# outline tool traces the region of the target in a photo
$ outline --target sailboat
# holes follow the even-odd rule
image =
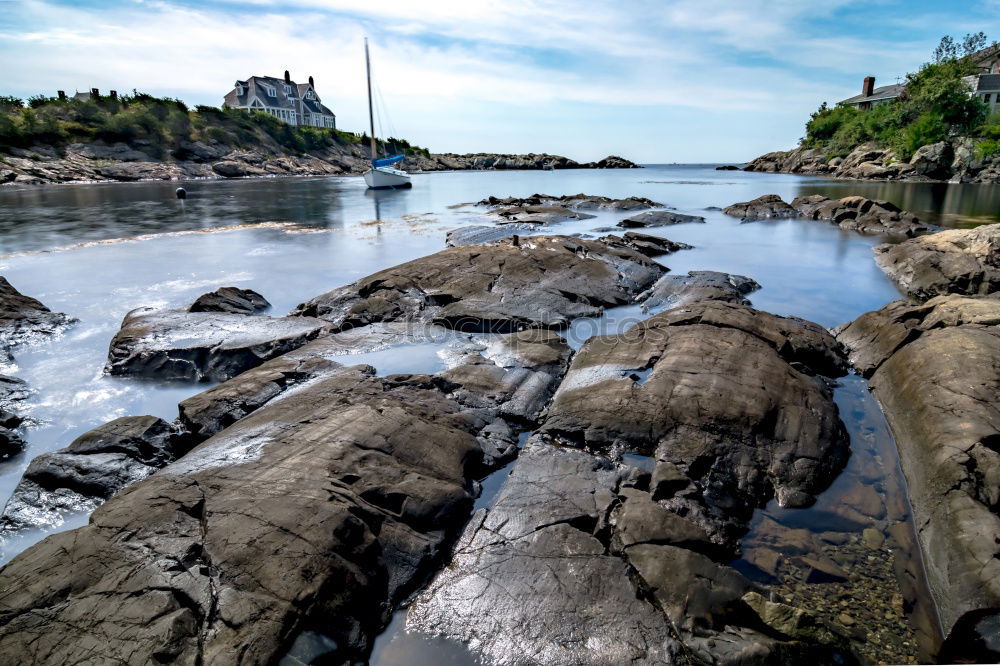
[[[381,159],[377,157],[372,94],[370,58],[367,37],[365,43],[365,50],[370,127],[370,142],[372,162],[372,167],[362,175],[369,189],[400,189],[413,187],[409,176],[406,172],[392,166],[400,162],[405,158],[402,154]]]

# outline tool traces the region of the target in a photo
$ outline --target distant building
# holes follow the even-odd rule
[[[71,98],[74,100],[87,102],[85,101],[98,100],[101,96],[98,88],[93,88],[88,92],[78,92]],[[117,93],[115,90],[111,90],[108,96],[112,99],[117,99]],[[59,91],[60,100],[65,97],[65,93]]]
[[[234,89],[225,95],[223,105],[225,107],[266,112],[291,125],[309,126],[336,129],[336,118],[334,113],[324,105],[315,90],[313,78],[310,76],[307,84],[298,84],[291,80],[289,72],[285,71],[283,79],[264,76],[251,76],[246,81],[237,80]]]
[[[981,72],[963,79],[969,87],[971,95],[978,97],[994,112],[1000,110],[1000,45],[992,45],[969,56]],[[838,104],[851,106],[865,110],[898,98],[906,87],[902,83],[875,88],[875,78],[867,75],[863,82],[861,94],[841,101]]]

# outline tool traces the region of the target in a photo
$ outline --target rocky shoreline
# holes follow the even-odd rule
[[[834,178],[872,180],[894,180],[914,182],[942,181],[956,183],[979,183],[1000,184],[1000,155],[985,158],[977,157],[977,144],[973,139],[961,138],[927,145],[918,149],[909,160],[899,160],[892,150],[872,144],[862,144],[845,156],[829,157],[821,150],[799,147],[789,151],[777,151],[760,156],[746,164],[744,171],[771,173],[785,173]]]
[[[247,150],[237,149],[221,144],[208,145],[201,142],[190,142],[182,148],[185,159],[166,160],[156,159],[139,149],[122,143],[110,145],[98,141],[90,144],[73,144],[59,150],[49,146],[36,146],[30,149],[12,149],[0,155],[0,184],[38,184],[111,181],[124,182],[159,180],[240,178],[280,176],[360,175],[371,166],[368,149],[357,144],[334,147],[305,154],[294,154],[273,149]],[[634,163],[616,156],[609,156],[597,162],[579,163],[563,156],[544,154],[517,155],[484,153],[470,154],[443,153],[426,156],[419,154],[408,156],[405,163],[407,170],[415,173],[454,170],[530,170],[550,167],[556,169],[641,168]]]
[[[452,231],[445,249],[310,297],[284,316],[269,315],[262,295],[229,287],[203,295],[186,308],[130,311],[109,347],[106,372],[124,377],[220,383],[180,403],[173,423],[143,415],[116,419],[31,462],[0,518],[0,535],[55,522],[64,510],[94,510],[88,526],[48,536],[0,569],[0,653],[13,662],[275,662],[283,657],[343,664],[364,662],[393,612],[408,605],[408,629],[461,641],[490,664],[709,663],[713,664],[836,663],[913,659],[917,642],[894,637],[926,576],[943,640],[921,645],[923,659],[996,661],[1000,520],[998,506],[1000,395],[1000,225],[940,232],[888,203],[859,197],[803,197],[787,203],[772,194],[723,209],[743,222],[790,216],[901,241],[876,247],[879,265],[909,296],[830,331],[814,323],[753,308],[753,278],[703,270],[676,276],[655,259],[690,247],[628,228],[706,222],[648,199],[536,195],[520,199],[490,197],[480,202],[486,224]],[[866,485],[862,477],[838,507],[840,528],[819,534],[776,524],[762,509],[811,507],[849,465],[852,444],[833,393],[852,369],[867,379],[893,431],[909,489]],[[0,334],[10,335],[5,351],[70,322],[0,282]],[[350,363],[350,354],[429,341],[441,345],[446,367],[432,374],[378,375],[376,367]],[[592,337],[575,351],[560,334],[573,322],[621,305],[640,306],[649,316],[618,334]],[[599,209],[622,216],[618,227],[598,238],[551,235],[551,227]],[[886,609],[826,607],[816,589],[850,582]],[[472,512],[484,480],[514,461],[498,496]]]

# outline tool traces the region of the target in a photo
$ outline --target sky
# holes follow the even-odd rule
[[[549,152],[588,162],[614,153],[641,163],[698,162],[742,162],[769,151],[793,148],[810,113],[824,101],[832,103],[860,92],[862,77],[874,74],[877,85],[893,83],[928,60],[941,35],[983,31],[1000,40],[1000,0],[823,0],[626,0],[617,2],[581,0],[139,0],[121,1],[0,0],[0,93],[22,97],[93,88],[141,91],[217,107],[236,80],[256,75],[282,76],[286,68],[300,82],[313,75],[320,98],[336,113],[339,129],[363,131],[367,123],[362,39],[371,41],[374,77],[384,108],[383,131],[439,152]]]

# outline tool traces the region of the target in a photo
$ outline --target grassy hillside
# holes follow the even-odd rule
[[[1000,155],[1000,113],[988,118],[988,107],[977,98],[971,97],[962,77],[979,73],[969,56],[986,45],[986,34],[967,35],[960,44],[945,36],[935,51],[932,61],[923,65],[917,72],[907,74],[904,93],[897,99],[865,111],[846,106],[827,107],[825,103],[812,115],[806,126],[806,135],[802,140],[803,147],[820,149],[830,158],[846,155],[859,145],[870,142],[893,150],[898,158],[907,160],[922,146],[961,136],[978,137],[984,139],[979,145],[980,156]]]
[[[234,148],[259,149],[263,147],[279,148],[294,155],[362,142],[367,145],[368,138],[333,129],[291,126],[266,113],[200,106],[191,111],[181,100],[157,97],[134,91],[132,95],[105,97],[87,101],[40,96],[32,97],[25,101],[11,97],[0,97],[0,150],[17,147],[24,148],[39,144],[60,148],[72,143],[85,143],[99,140],[109,143],[123,142],[157,159],[187,159],[187,146],[196,141],[211,144],[217,143]],[[404,140],[391,138],[379,143],[389,151],[428,156],[428,151]]]

